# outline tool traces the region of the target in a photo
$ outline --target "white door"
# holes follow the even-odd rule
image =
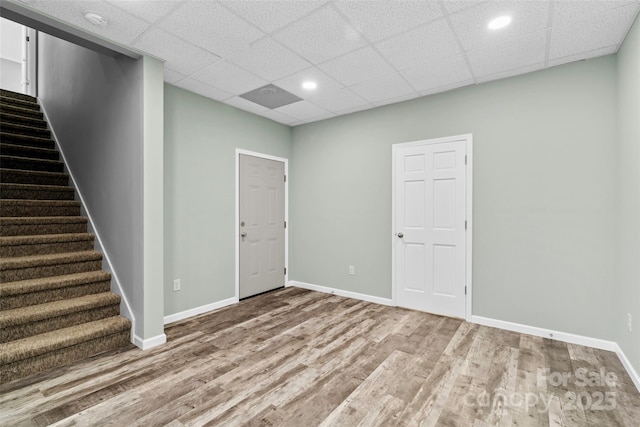
[[[284,162],[240,154],[239,159],[239,263],[239,297],[244,298],[282,287],[285,283],[285,171]]]
[[[394,225],[393,269],[395,297],[398,306],[454,317],[465,318],[466,252],[466,152],[468,136],[463,136],[395,145],[393,149],[394,173]]]

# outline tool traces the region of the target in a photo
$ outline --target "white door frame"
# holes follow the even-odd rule
[[[247,155],[264,159],[278,161],[284,163],[284,168],[286,180],[285,183],[284,215],[286,224],[284,241],[285,245],[285,260],[284,258],[286,272],[284,279],[283,286],[287,286],[289,273],[288,264],[288,235],[289,227],[288,214],[289,192],[288,159],[237,148],[235,152],[235,226],[234,230],[235,236],[235,300],[239,302],[240,260],[240,227],[239,223],[240,203],[240,155]]]
[[[397,306],[396,295],[396,286],[395,279],[396,275],[395,268],[396,247],[395,242],[398,230],[395,230],[396,224],[396,208],[397,197],[394,183],[396,175],[396,159],[398,150],[410,147],[458,141],[465,141],[467,161],[466,174],[466,215],[467,227],[465,235],[465,257],[466,261],[465,284],[467,290],[465,300],[465,320],[471,321],[472,313],[472,235],[473,223],[472,219],[473,183],[473,138],[471,133],[453,136],[394,144],[392,146],[392,225],[391,229],[392,261],[392,297],[393,305]]]

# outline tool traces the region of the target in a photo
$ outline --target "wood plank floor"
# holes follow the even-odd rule
[[[146,352],[134,348],[108,353],[84,361],[0,386],[0,426],[88,425],[145,426],[167,425],[172,426],[318,426],[638,426],[640,422],[640,395],[614,353],[476,325],[462,321],[289,287],[214,312],[170,325],[167,329],[168,344]]]

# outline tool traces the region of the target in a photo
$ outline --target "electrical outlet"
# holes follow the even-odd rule
[[[348,274],[351,275],[355,275],[355,266],[351,265],[348,268]]]
[[[175,279],[173,282],[173,291],[180,291],[181,289],[181,280],[179,279]]]
[[[631,313],[627,313],[627,323],[628,331],[631,332],[632,332],[632,318]]]

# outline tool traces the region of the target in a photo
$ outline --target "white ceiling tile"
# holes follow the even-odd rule
[[[239,95],[267,84],[268,82],[224,60],[215,63],[192,75],[193,78],[209,85],[231,93],[235,95]]]
[[[377,78],[352,87],[350,89],[369,102],[374,103],[391,98],[415,94],[414,89],[397,73],[387,75]]]
[[[423,91],[419,91],[421,96],[426,96],[444,92],[463,87],[473,85],[475,80],[464,80],[466,81],[461,81],[448,85],[441,86]]]
[[[359,31],[370,41],[375,42],[387,38],[423,24],[442,16],[443,14],[438,2],[420,1],[377,1],[339,1],[334,4],[344,14],[355,27]]]
[[[472,76],[463,55],[458,55],[454,57],[440,59],[428,65],[424,65],[406,70],[402,74],[409,83],[418,91],[424,91],[472,79]]]
[[[558,1],[553,3],[553,9],[552,26],[571,24],[577,21],[580,21],[591,16],[600,14],[610,9],[616,8],[633,3],[633,1],[625,0],[626,1],[606,0],[607,1],[600,0],[596,1],[590,0],[583,0],[577,1]]]
[[[238,15],[252,23],[265,32],[270,33],[298,19],[324,4],[327,0],[317,1],[274,1],[276,0],[244,1],[232,0],[230,1],[222,1],[223,4],[231,9]]]
[[[497,73],[483,76],[477,79],[478,83],[482,83],[506,78],[531,72],[538,71],[544,68],[544,63],[541,62],[524,67],[520,67],[502,72]]]
[[[296,126],[300,124],[310,123],[319,121],[335,117],[337,115],[333,113],[328,113],[326,114],[325,114],[306,119],[300,121],[301,123],[296,122],[292,126]]]
[[[173,12],[158,24],[162,28],[192,43],[220,56],[224,56],[243,48],[264,35],[261,31],[244,21],[217,2],[211,1],[185,1],[183,5]]]
[[[450,16],[453,27],[465,51],[472,50],[514,38],[518,38],[524,35],[547,27],[549,15],[549,1],[545,0],[537,1],[491,1],[472,8],[463,10]],[[490,30],[487,26],[492,19],[506,14],[512,18],[511,24],[501,30]]]
[[[192,78],[185,78],[174,85],[182,88],[200,95],[219,101],[223,101],[233,96],[232,94],[217,88],[208,85]]]
[[[598,49],[621,43],[638,12],[639,5],[636,3],[603,12],[583,19],[567,20],[560,26],[553,26],[551,32],[550,59],[555,59],[579,53]]]
[[[225,99],[225,103],[246,111],[251,112],[256,114],[260,114],[270,109],[243,98],[235,96],[226,100]]]
[[[108,2],[130,13],[149,22],[153,23],[164,16],[179,5],[179,1],[175,0],[170,1],[160,0],[111,0]]]
[[[395,71],[372,46],[366,47],[326,62],[318,66],[319,68],[345,86],[349,86],[387,74]]]
[[[374,102],[374,105],[378,107],[381,106],[407,101],[419,97],[420,95],[416,93],[412,93],[414,94],[409,94],[401,96],[395,97],[390,98]]]
[[[288,27],[274,34],[273,37],[304,58],[315,64],[326,61],[363,46],[368,42],[330,6],[325,6]]]
[[[41,0],[28,3],[33,7],[52,16],[106,38],[120,43],[127,44],[131,42],[148,28],[149,24],[143,20],[134,16],[123,10],[103,1],[84,0],[64,1],[48,1]],[[97,13],[109,22],[104,26],[93,25],[83,16],[89,12]]]
[[[329,91],[336,90],[342,87],[342,86],[317,68],[313,67],[309,68],[274,82],[275,85],[299,97],[304,99],[312,97],[316,93],[323,91]],[[301,87],[304,81],[313,81],[317,83],[317,89],[310,91]]]
[[[274,110],[266,109],[267,110],[258,114],[269,119],[289,126],[298,121],[298,119],[291,117]]]
[[[479,78],[481,77],[504,72],[522,67],[544,62],[545,58],[547,30],[543,30],[534,33],[528,34],[518,39],[513,39],[484,48],[472,51],[467,53],[468,58],[474,75]]]
[[[394,67],[398,70],[402,70],[428,63],[440,58],[454,56],[460,53],[458,46],[446,20],[440,19],[424,26],[376,44],[376,46],[382,55],[387,58]]]
[[[174,84],[186,77],[187,76],[177,71],[173,70],[169,68],[165,65],[164,70],[164,81],[171,84]]]
[[[186,74],[191,74],[219,60],[219,57],[187,42],[167,32],[157,28],[151,28],[140,37],[133,45],[138,49],[166,60],[166,66],[176,71]]]
[[[308,101],[303,100],[303,101],[296,102],[276,109],[274,110],[276,111],[299,120],[306,120],[314,117],[323,116],[329,113],[328,111],[321,108],[315,105]]]
[[[370,105],[369,103],[359,96],[350,91],[349,89],[344,88],[330,91],[321,90],[310,99],[315,104],[329,111],[336,111],[349,109],[357,107]]]
[[[349,108],[342,110],[337,110],[334,112],[338,115],[344,115],[353,113],[370,109],[372,108],[372,105],[368,104],[366,104],[361,106],[350,108]]]
[[[618,48],[617,44],[612,46],[610,46],[576,54],[549,60],[549,66],[555,66],[572,62],[603,56],[612,54],[616,52]]]
[[[442,2],[449,13],[453,13],[461,10],[466,9],[477,6],[487,1],[488,0],[472,0],[468,1],[456,0],[446,0]]]
[[[309,67],[311,64],[290,51],[271,38],[265,38],[256,42],[246,49],[234,53],[227,57],[227,60],[242,67],[247,70],[253,70],[254,73],[268,81],[273,81]]]

